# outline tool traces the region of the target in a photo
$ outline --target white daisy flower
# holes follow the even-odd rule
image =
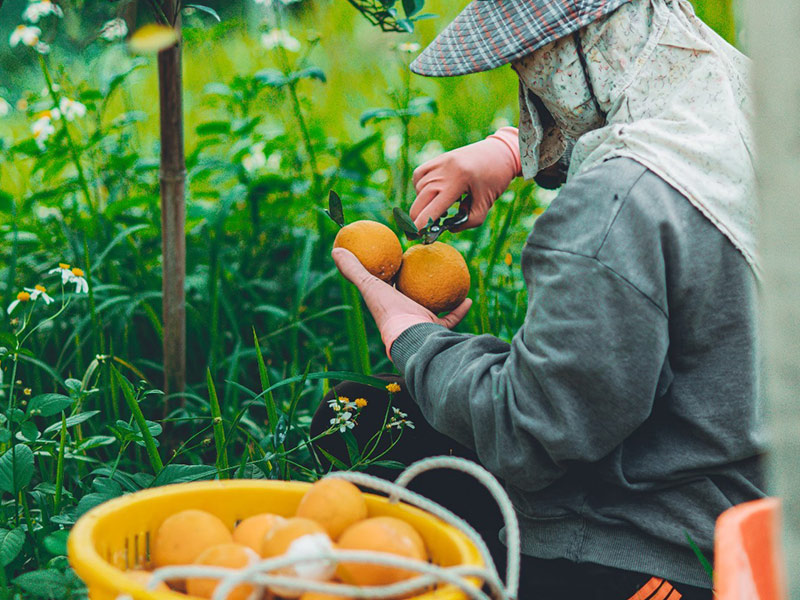
[[[68,283],[74,283],[76,287],[75,292],[76,294],[84,293],[88,293],[88,283],[84,277],[84,271],[76,267],[71,269],[72,276]]]
[[[41,297],[44,301],[47,306],[55,300],[52,297],[48,295],[45,287],[41,285],[37,285],[33,288],[23,288],[26,292],[30,293],[30,299],[34,301]]]
[[[271,31],[262,35],[261,40],[262,45],[267,49],[273,49],[277,47],[282,47],[287,50],[293,52],[298,52],[301,48],[301,43],[286,30],[282,29],[272,29]]]
[[[86,106],[79,102],[62,96],[59,103],[59,108],[61,112],[68,121],[72,121],[85,115],[87,111]]]
[[[404,43],[398,44],[397,48],[399,51],[411,54],[418,52],[421,48],[420,44],[413,42],[406,42]]]
[[[49,54],[51,50],[51,46],[44,42],[40,42],[36,44],[34,48],[38,53],[43,54]]]
[[[11,104],[7,101],[4,98],[0,97],[0,118],[7,116],[11,112],[12,108]]]
[[[63,12],[61,8],[50,0],[41,0],[30,3],[23,13],[23,18],[32,23],[38,23],[41,18],[49,15],[53,15],[59,18],[63,18]]]
[[[31,294],[26,291],[22,291],[24,292],[19,292],[15,300],[8,306],[7,310],[7,314],[11,314],[19,304],[29,302],[31,299]]]
[[[110,42],[116,41],[125,38],[127,35],[129,30],[125,20],[120,18],[116,18],[104,23],[99,36]]]
[[[343,396],[338,396],[340,397],[332,399],[328,401],[329,407],[336,412],[345,411],[358,411],[357,403],[353,402],[347,397]]]
[[[393,415],[387,424],[386,429],[396,428],[401,429],[407,427],[411,429],[415,429],[414,423],[408,419],[408,415],[397,408],[393,406]]]
[[[59,263],[58,267],[50,270],[47,274],[52,274],[57,273],[61,275],[62,285],[66,285],[72,280],[73,274],[70,265],[65,263]]]
[[[349,411],[341,412],[334,417],[335,418],[330,419],[330,424],[334,426],[334,427],[338,427],[339,431],[343,433],[347,430],[355,428],[355,422],[352,418],[353,414]]]
[[[36,46],[39,42],[41,31],[38,27],[21,24],[13,31],[9,39],[10,46],[15,47],[21,43],[27,46],[32,47]]]
[[[35,140],[39,148],[43,150],[47,141],[55,132],[55,128],[52,124],[52,119],[50,114],[46,114],[39,117],[32,125],[31,129]],[[53,111],[45,111],[46,113],[50,113]]]
[[[264,142],[259,142],[250,147],[249,151],[242,159],[242,164],[246,171],[250,173],[257,171],[267,165],[267,159],[263,151],[265,146]]]

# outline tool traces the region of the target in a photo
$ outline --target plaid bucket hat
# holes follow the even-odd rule
[[[432,77],[454,76],[490,70],[502,66],[522,57],[551,42],[558,40],[607,15],[630,0],[473,0],[435,39],[410,65],[411,70],[420,75]]]

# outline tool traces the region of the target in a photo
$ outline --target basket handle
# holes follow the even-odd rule
[[[413,479],[422,473],[431,470],[441,468],[456,470],[471,475],[486,487],[496,501],[501,512],[506,530],[507,554],[506,581],[506,588],[514,598],[518,594],[521,546],[519,525],[515,509],[505,490],[498,480],[485,468],[471,461],[456,457],[443,456],[425,459],[413,463],[396,478],[395,483],[399,486],[406,488]],[[397,502],[396,498],[392,495],[389,500]]]
[[[514,599],[518,593],[520,565],[520,532],[516,513],[508,496],[499,481],[488,471],[480,465],[463,458],[448,456],[440,456],[426,458],[413,463],[398,476],[394,483],[367,474],[350,472],[332,472],[327,477],[339,478],[386,493],[392,502],[403,500],[427,511],[460,530],[476,545],[488,569],[497,575],[497,570],[488,548],[480,535],[471,525],[444,507],[406,488],[415,477],[426,471],[445,468],[459,471],[472,476],[485,486],[498,504],[502,514],[507,535],[508,558],[507,562],[505,592],[506,597]]]

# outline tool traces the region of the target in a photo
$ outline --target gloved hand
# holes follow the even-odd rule
[[[418,228],[424,227],[430,218],[434,220],[445,214],[452,204],[459,200],[464,193],[470,193],[472,197],[470,216],[463,228],[471,228],[482,224],[495,200],[506,190],[513,179],[521,173],[521,163],[517,128],[504,127],[484,140],[447,152],[419,166],[413,173],[413,183],[418,196],[408,212]]]
[[[352,253],[342,248],[334,248],[331,254],[337,267],[344,277],[354,284],[359,290],[380,331],[388,355],[391,361],[390,351],[393,342],[408,328],[418,323],[433,323],[452,328],[459,323],[468,311],[473,302],[468,298],[443,318],[439,318],[430,311],[407,297],[390,285],[369,273]]]

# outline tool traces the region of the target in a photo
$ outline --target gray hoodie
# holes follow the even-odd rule
[[[646,573],[697,586],[712,587],[687,541],[687,533],[710,559],[715,518],[729,506],[764,496],[759,456],[764,447],[759,432],[760,387],[755,332],[757,282],[743,255],[685,197],[648,169],[628,158],[615,158],[573,177],[534,226],[522,253],[522,268],[529,294],[526,320],[510,344],[492,336],[461,334],[433,324],[419,324],[405,331],[392,345],[391,355],[427,420],[439,431],[475,450],[484,466],[503,479],[521,520],[524,553],[541,558],[564,558]]]

